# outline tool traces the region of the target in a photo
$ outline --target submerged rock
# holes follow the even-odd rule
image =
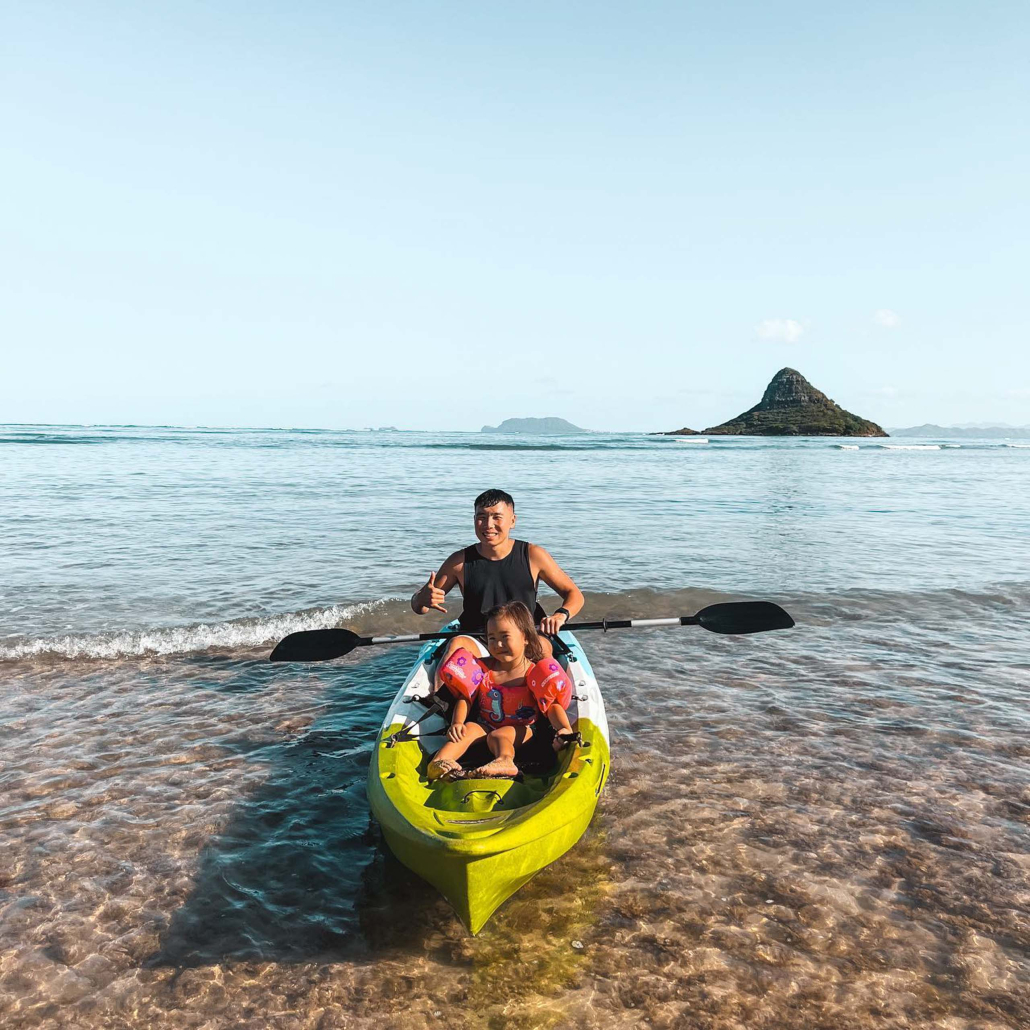
[[[757,405],[733,419],[704,431],[704,435],[844,436],[884,437],[888,435],[879,425],[846,411],[809,383],[801,373],[791,368],[783,368],[773,377]]]

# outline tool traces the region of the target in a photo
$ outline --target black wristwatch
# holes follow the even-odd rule
[[[571,620],[571,614],[568,609],[563,606],[557,608],[553,614],[555,617],[559,614],[564,614],[566,618],[566,624]]]

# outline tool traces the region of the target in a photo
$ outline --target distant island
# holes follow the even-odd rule
[[[670,435],[846,436],[884,437],[888,435],[879,425],[846,411],[812,385],[796,370],[788,367],[780,370],[772,378],[759,403],[731,420],[704,430],[702,434],[686,428],[663,434]]]
[[[1009,438],[1018,439],[1030,439],[1030,426],[1011,426],[998,424],[954,426],[946,427],[934,424],[924,424],[914,427],[891,429],[891,435],[899,437],[932,438],[1001,439]]]
[[[589,431],[576,426],[564,419],[556,417],[547,417],[543,418],[510,418],[505,420],[498,426],[483,426],[480,432],[487,433],[555,435],[567,435],[584,433]]]

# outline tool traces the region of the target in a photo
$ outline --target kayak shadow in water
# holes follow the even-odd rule
[[[365,790],[370,754],[389,701],[413,661],[412,649],[400,648],[352,663],[305,667],[325,683],[324,712],[301,736],[254,749],[237,749],[268,766],[268,775],[258,792],[241,798],[230,823],[204,846],[191,895],[173,916],[158,951],[147,960],[147,966],[191,967],[231,960],[300,961],[328,955],[355,958],[418,941],[420,927],[435,927],[455,917],[435,891],[390,856],[370,816]],[[213,688],[240,690],[255,670],[246,668]],[[262,666],[259,682],[270,681]]]
[[[197,686],[223,693],[253,693],[273,686],[282,675],[282,666],[264,660],[248,661],[230,655],[210,654],[199,654],[180,657],[179,662],[197,673]],[[332,676],[325,676],[328,687],[332,687],[333,682],[340,682],[343,669],[339,666],[332,669],[328,667],[319,667],[321,672],[333,672]]]

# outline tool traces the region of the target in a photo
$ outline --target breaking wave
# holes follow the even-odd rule
[[[365,636],[434,632],[447,620],[415,616],[404,598],[382,598],[374,600],[329,606],[270,616],[169,627],[119,630],[100,633],[11,639],[0,645],[0,661],[30,660],[106,660],[214,653],[231,653],[251,657],[292,632],[343,626]],[[976,591],[953,589],[898,591],[861,588],[823,593],[809,592],[786,595],[739,595],[698,588],[660,589],[643,587],[613,593],[587,592],[584,618],[654,618],[691,615],[710,604],[726,601],[765,599],[783,605],[800,625],[815,626],[876,619],[903,620],[913,625],[923,620],[955,620],[1023,610],[1030,605],[1030,582],[1004,582]]]
[[[260,618],[242,618],[222,622],[202,623],[181,626],[44,637],[10,641],[0,645],[0,661],[32,658],[105,659],[202,653],[209,651],[245,651],[272,644],[291,632],[334,627],[342,622],[357,619],[385,605],[381,600],[349,605],[337,605]]]
[[[943,449],[940,444],[875,444],[871,446],[883,449],[892,450],[917,451],[935,451]]]

